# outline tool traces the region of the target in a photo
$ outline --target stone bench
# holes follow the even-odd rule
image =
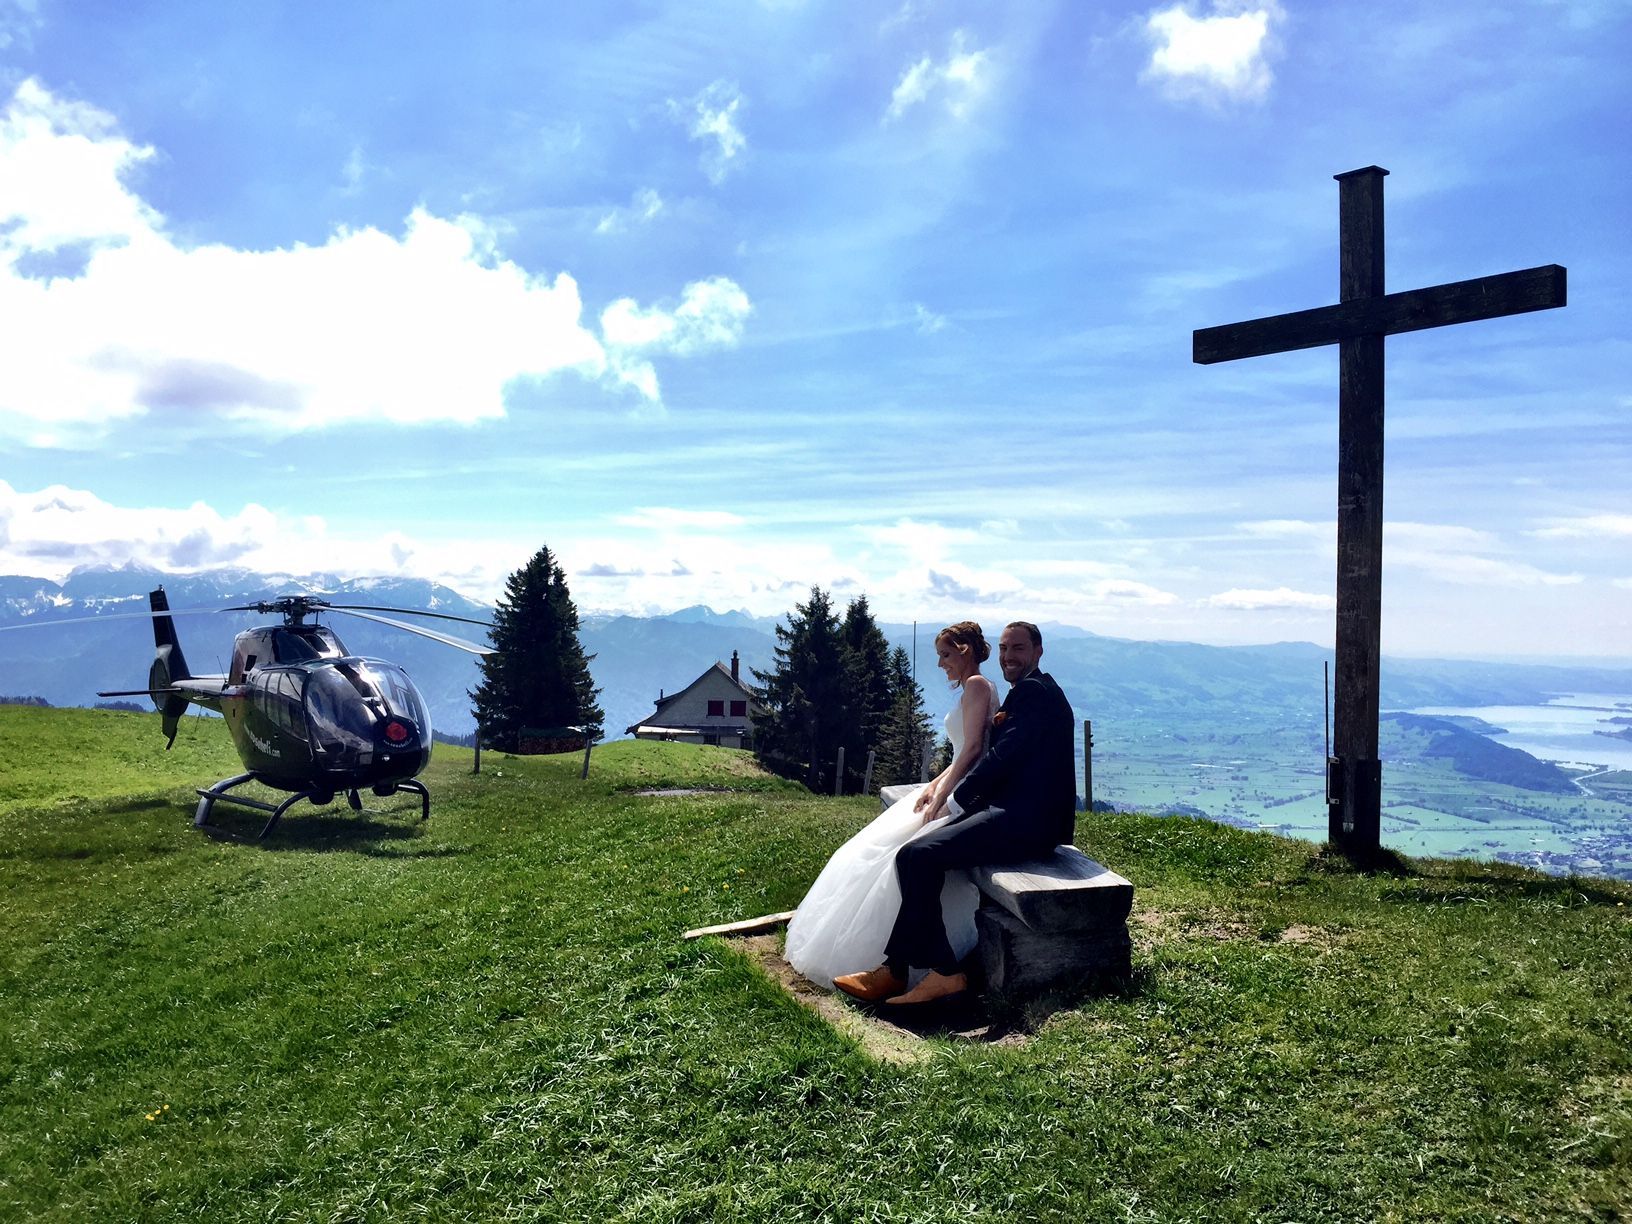
[[[977,914],[978,952],[988,993],[1011,997],[1067,986],[1099,973],[1127,974],[1130,970],[1131,942],[1127,926],[1133,898],[1132,882],[1100,865],[1073,846],[1059,846],[1044,856],[1022,862],[973,868],[968,873],[982,895]],[[911,786],[890,786],[881,789],[881,801],[885,809],[911,790]]]

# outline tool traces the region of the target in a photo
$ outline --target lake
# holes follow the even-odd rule
[[[1410,711],[1420,715],[1473,716],[1504,729],[1502,734],[1492,734],[1489,738],[1539,758],[1578,770],[1632,770],[1632,741],[1609,738],[1595,732],[1625,730],[1631,723],[1609,721],[1614,718],[1632,718],[1632,696],[1624,694],[1568,694],[1539,706],[1427,707]]]

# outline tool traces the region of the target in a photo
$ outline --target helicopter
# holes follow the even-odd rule
[[[387,625],[482,656],[496,651],[442,632],[377,615],[386,611],[492,627],[485,622],[442,613],[330,602],[303,594],[220,609],[170,609],[163,585],[149,594],[150,613],[115,614],[152,617],[155,651],[146,689],[103,691],[101,697],[149,696],[160,713],[168,748],[173,746],[182,716],[192,704],[222,714],[245,771],[199,790],[194,826],[207,827],[215,802],[225,802],[271,813],[257,839],[266,838],[290,808],[303,799],[321,807],[343,793],[353,811],[362,811],[361,789],[383,797],[402,791],[420,795],[423,821],[430,816],[430,793],[418,779],[431,757],[432,729],[427,704],[405,671],[389,661],[351,654],[330,627],[308,620],[320,613],[339,613]],[[188,667],[172,616],[202,611],[244,611],[281,615],[284,622],[238,632],[226,675],[195,675]],[[229,792],[252,781],[290,795],[276,804]]]

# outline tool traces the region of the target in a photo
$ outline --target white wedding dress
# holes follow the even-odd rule
[[[944,826],[950,815],[925,824],[913,805],[923,787],[917,786],[836,851],[800,904],[786,931],[785,954],[790,964],[810,981],[829,989],[835,977],[874,968],[885,960],[885,948],[900,908],[900,890],[894,859],[900,845]],[[977,943],[974,915],[979,903],[979,892],[963,871],[949,871],[942,893],[943,918],[953,952],[961,960]],[[963,692],[944,721],[955,759],[963,746]],[[915,967],[916,977],[925,967]]]

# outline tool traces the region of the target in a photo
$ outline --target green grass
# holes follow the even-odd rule
[[[934,1040],[932,1057],[906,1066],[878,1062],[788,997],[728,942],[679,940],[682,929],[793,907],[831,849],[876,810],[871,800],[810,797],[727,750],[625,742],[596,749],[587,782],[575,756],[517,759],[439,749],[427,777],[436,805],[426,825],[405,796],[367,814],[297,806],[267,844],[212,839],[192,830],[193,788],[237,770],[222,727],[190,721],[168,755],[151,716],[0,707],[0,1219],[862,1220],[1609,1219],[1632,1210],[1632,885],[1426,860],[1364,875],[1312,845],[1185,819],[1085,816],[1078,842],[1137,884],[1134,979],[1053,1011],[1016,1045]],[[636,798],[629,790],[663,785],[733,788],[688,798]],[[252,835],[260,820],[221,809],[220,821]]]

